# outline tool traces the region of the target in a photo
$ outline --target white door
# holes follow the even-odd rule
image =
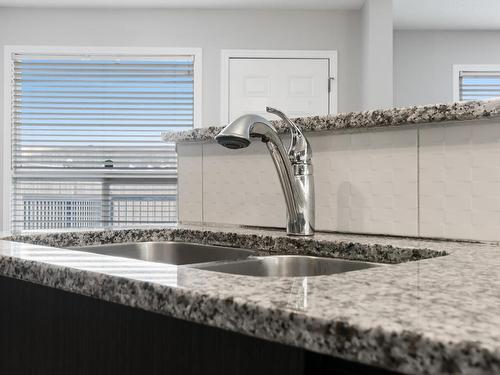
[[[242,114],[251,113],[259,114],[270,119],[275,119],[276,117],[265,112],[265,107],[270,106],[280,109],[290,117],[325,115],[331,112],[330,103],[329,83],[330,75],[330,62],[328,58],[230,58],[229,63],[228,117],[230,122]]]

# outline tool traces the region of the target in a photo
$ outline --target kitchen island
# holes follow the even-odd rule
[[[270,230],[181,225],[174,227],[25,234],[6,237],[0,244],[0,268],[2,301],[2,320],[4,334],[2,348],[15,348],[12,343],[28,349],[31,339],[38,345],[61,347],[75,355],[70,345],[83,342],[89,353],[94,353],[113,331],[116,358],[92,360],[95,366],[109,366],[109,361],[125,361],[135,358],[126,340],[137,339],[144,350],[138,354],[157,371],[166,371],[168,364],[161,361],[158,352],[170,359],[171,370],[182,369],[182,350],[208,348],[196,358],[187,352],[183,363],[196,372],[196,363],[205,364],[207,372],[230,373],[238,363],[252,371],[267,369],[269,373],[334,373],[332,369],[344,369],[342,373],[385,373],[389,371],[413,374],[440,373],[492,374],[500,372],[500,318],[497,313],[500,303],[500,248],[498,243],[438,241],[391,237],[317,233],[312,239],[287,237],[284,232]],[[178,241],[255,249],[263,254],[299,254],[329,256],[380,263],[378,267],[339,274],[311,277],[250,277],[88,253],[64,249],[73,246],[142,241]],[[63,335],[63,327],[74,326],[74,334],[64,338],[68,342],[58,343],[43,341],[43,334]],[[16,326],[16,316],[27,324],[31,334]],[[53,358],[45,363],[64,366],[63,359]],[[98,341],[93,341],[91,333],[102,332]],[[54,309],[47,306],[60,307],[59,314],[54,315]],[[46,298],[53,298],[55,303],[44,303]],[[76,295],[86,300],[72,300]]]

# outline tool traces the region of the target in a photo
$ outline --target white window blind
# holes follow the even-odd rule
[[[12,188],[11,217],[13,230],[98,227],[171,222],[176,221],[176,162],[175,145],[161,142],[160,133],[167,130],[182,130],[193,126],[194,103],[193,82],[194,56],[172,56],[48,55],[12,54],[13,79],[12,86]]]
[[[493,68],[489,69],[474,70],[474,67],[469,70],[464,69],[459,72],[459,100],[478,100],[491,99],[500,96],[500,65],[497,69]]]

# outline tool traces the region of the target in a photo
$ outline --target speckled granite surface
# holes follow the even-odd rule
[[[363,129],[400,126],[404,125],[434,123],[473,120],[496,117],[500,114],[500,100],[458,102],[447,104],[440,104],[421,106],[417,106],[360,112],[343,113],[332,116],[318,116],[293,119],[296,123],[301,125],[304,131],[308,132],[347,129]],[[223,129],[219,126],[210,126],[212,127],[201,128],[180,132],[168,132],[162,134],[162,140],[170,142],[209,141]],[[285,132],[286,126],[280,121],[272,121],[280,133]]]
[[[234,233],[234,228],[219,228],[215,230],[194,226],[180,226],[169,228],[151,228],[104,231],[82,231],[74,232],[42,233],[27,235],[17,235],[5,238],[10,240],[40,245],[60,247],[72,247],[106,243],[142,242],[147,241],[172,241],[245,248],[259,250],[260,255],[273,254],[297,254],[319,256],[327,256],[351,260],[361,260],[373,262],[393,264],[446,255],[443,251],[430,250],[423,248],[406,248],[386,243],[375,243],[354,241],[349,237],[332,239],[330,234],[316,234],[313,239],[302,237],[288,237],[277,231],[241,229]]]
[[[353,245],[341,248],[335,255],[353,253],[373,256],[371,250],[378,249],[375,254],[394,252],[414,261],[388,265],[342,274],[303,278],[258,278],[218,273],[168,265],[0,240],[0,274],[140,308],[352,360],[371,364],[406,373],[427,374],[494,374],[500,372],[500,250],[499,244],[428,241],[396,238],[334,234],[318,234],[314,240]],[[260,244],[259,249],[271,252],[285,251],[310,253],[316,247],[299,239],[290,242],[281,232],[246,229],[185,227],[180,228],[106,232],[85,232],[30,236],[32,242],[66,246],[123,240],[144,240],[163,239],[226,244]],[[430,250],[449,253],[445,256],[423,259],[421,254],[432,254]],[[398,255],[383,255],[381,259],[403,259]]]

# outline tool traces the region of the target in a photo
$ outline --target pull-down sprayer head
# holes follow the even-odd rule
[[[225,127],[215,138],[218,143],[225,147],[232,149],[236,149],[248,147],[251,141],[250,137],[259,137],[266,143],[270,138],[274,138],[277,136],[277,132],[271,123],[262,116],[252,114],[248,114],[241,116]]]

